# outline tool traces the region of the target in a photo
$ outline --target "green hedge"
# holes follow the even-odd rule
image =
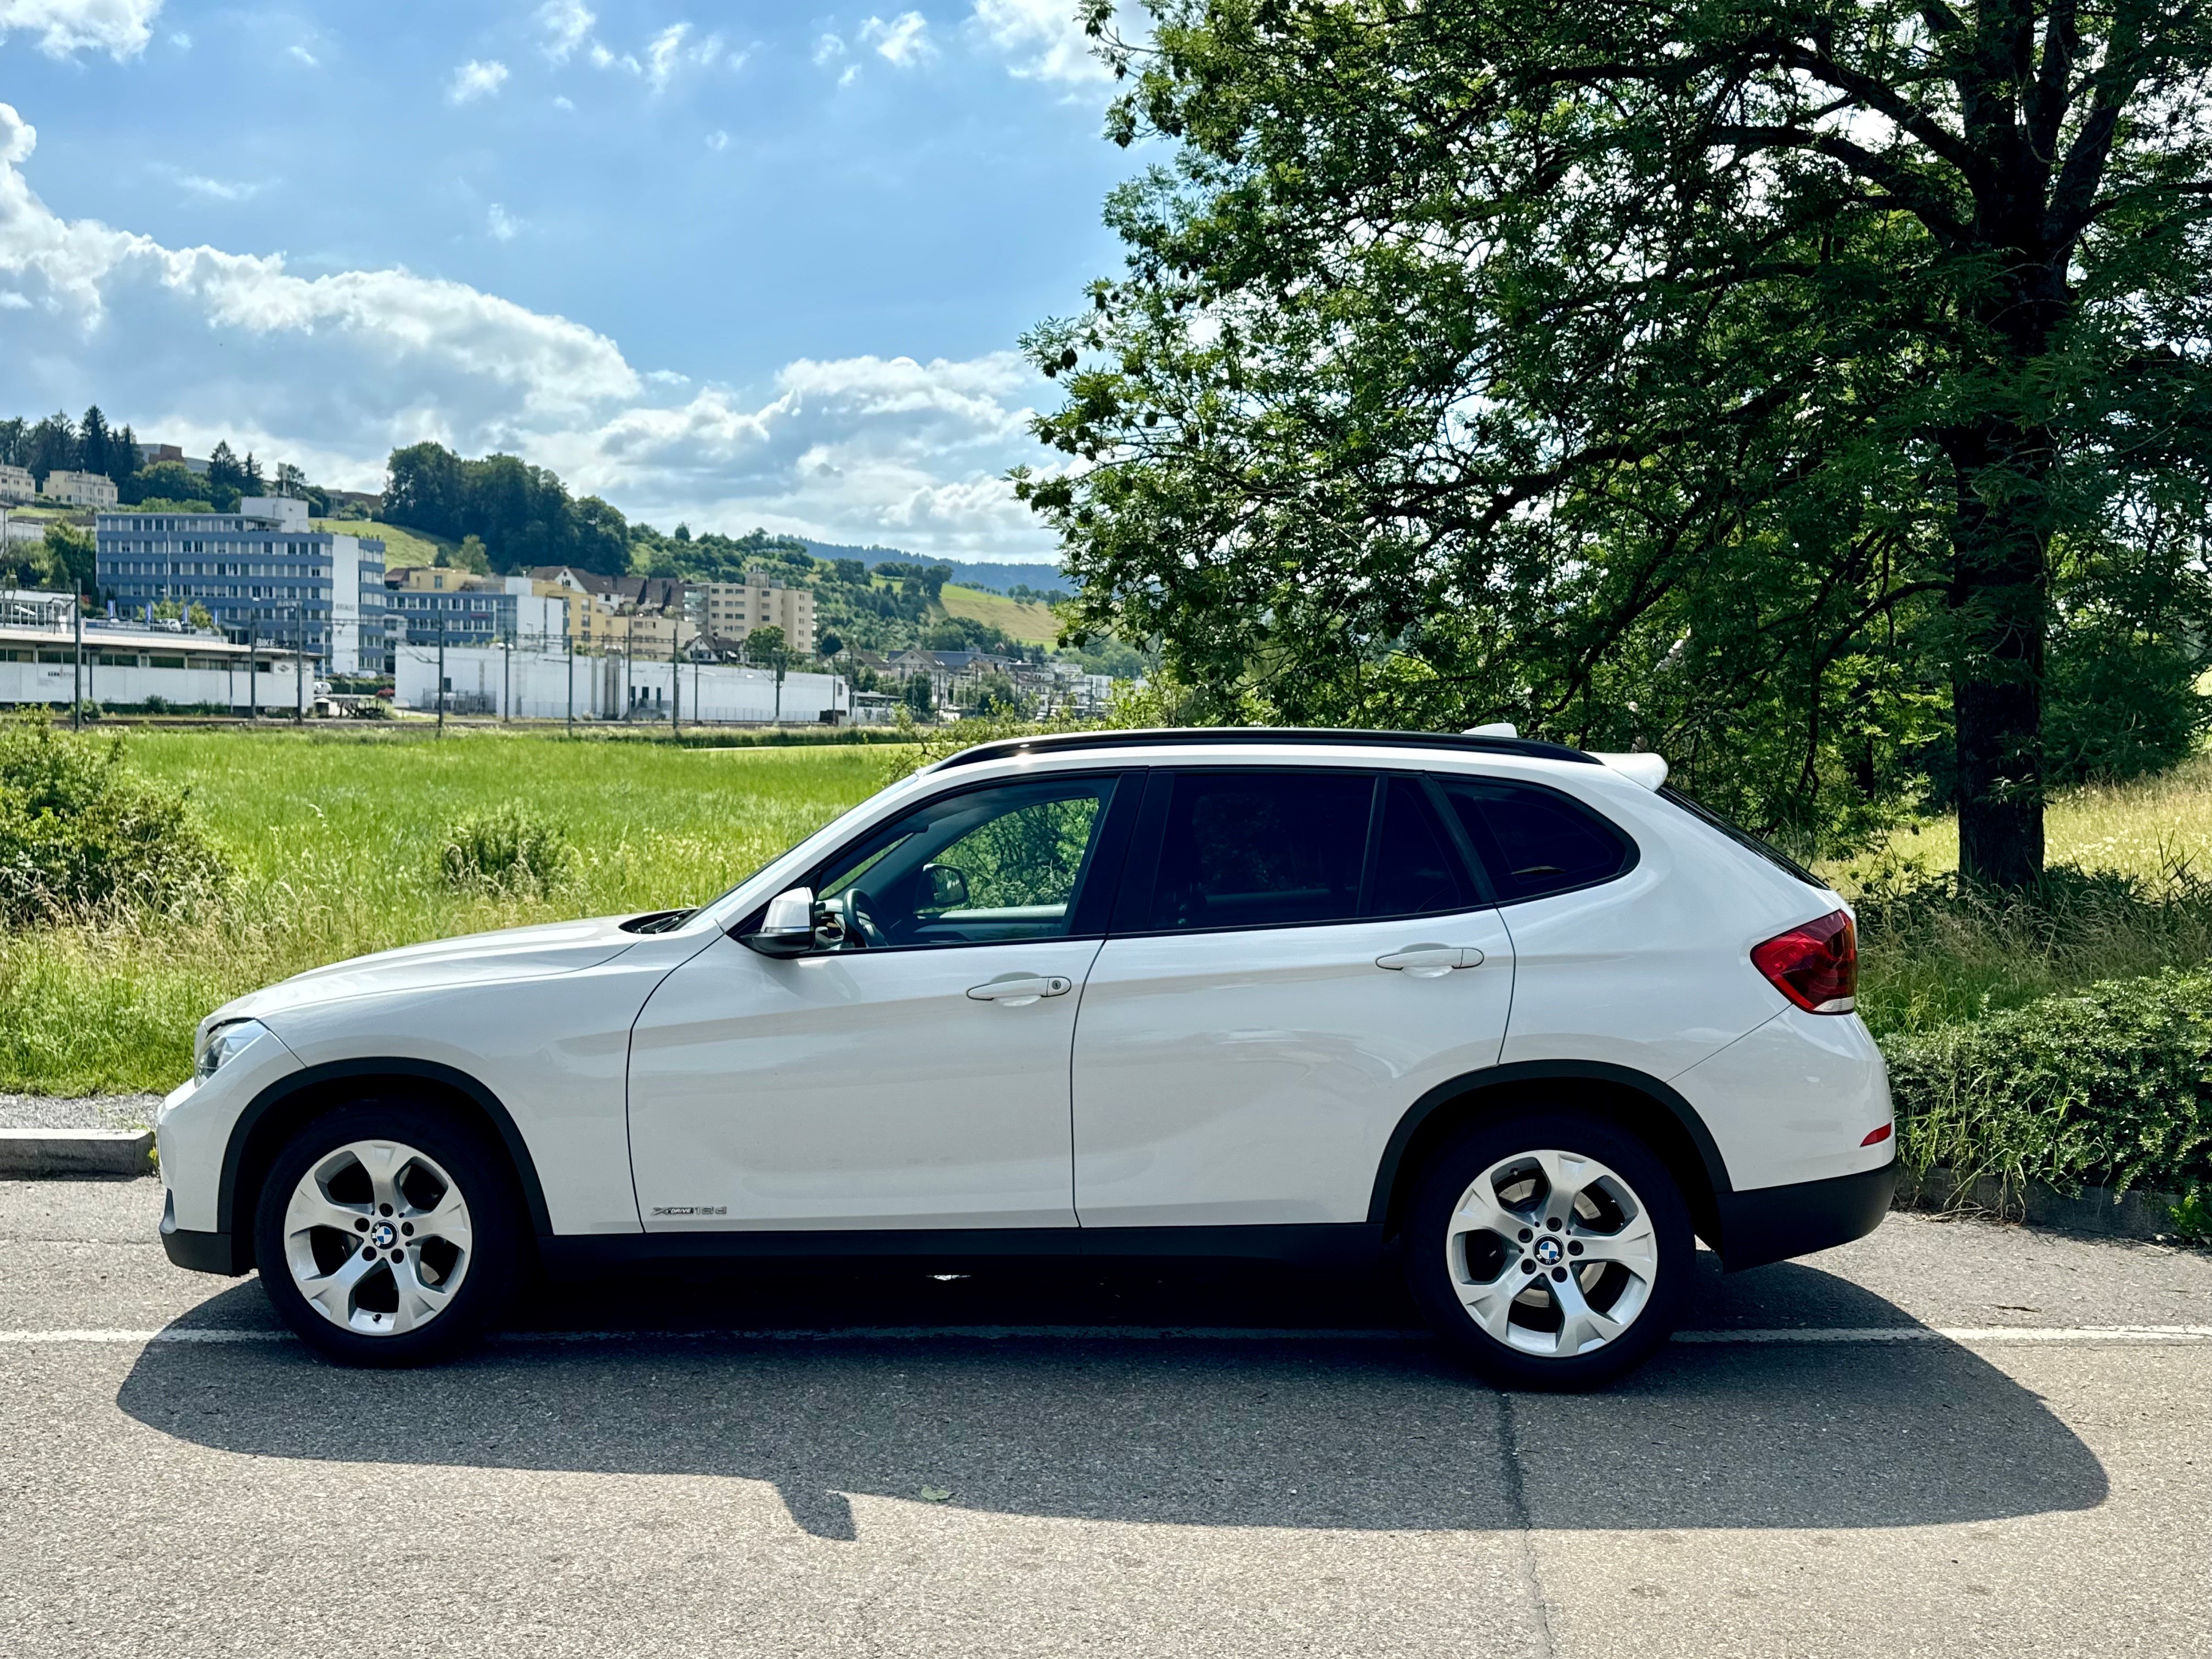
[[[2097,983],[2081,992],[2048,996],[2027,1006],[1888,1042],[1902,1159],[1915,1176],[1946,1168],[1960,1190],[1982,1176],[1998,1178],[2010,1199],[2034,1180],[2066,1190],[2088,1183],[2123,1189],[2136,1186],[2192,1195],[2191,1216],[2202,1206],[2192,1196],[2212,1183],[2212,970],[2169,970],[2155,975]]]

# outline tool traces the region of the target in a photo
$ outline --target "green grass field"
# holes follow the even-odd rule
[[[828,745],[717,750],[476,732],[437,741],[423,737],[145,731],[129,737],[128,760],[148,775],[184,787],[239,878],[218,920],[27,930],[0,941],[0,1091],[88,1092],[170,1088],[188,1072],[191,1032],[200,1016],[240,993],[322,963],[421,939],[532,922],[686,904],[709,898],[879,786],[895,768],[897,748]],[[562,827],[579,856],[573,883],[547,900],[476,896],[449,891],[435,869],[443,830],[458,818],[512,801]]]
[[[456,540],[370,520],[318,519],[311,521],[313,529],[364,538],[382,539],[386,544],[385,560],[387,570],[404,566],[427,566],[434,563],[441,550],[449,552],[460,545]]]
[[[536,921],[694,903],[721,890],[902,770],[908,751],[893,744],[684,749],[656,742],[578,740],[477,728],[434,741],[427,733],[140,730],[127,740],[131,765],[185,789],[237,877],[216,917],[25,930],[0,940],[0,1091],[75,1093],[172,1087],[188,1070],[190,1035],[199,1017],[234,995],[317,964],[421,939]],[[2050,811],[2050,859],[2129,872],[2143,884],[2133,896],[2096,887],[2059,908],[1925,903],[1870,913],[1863,943],[1862,1008],[1878,1034],[1896,1034],[2020,1004],[2051,991],[2212,957],[2212,890],[2192,873],[2212,871],[2212,757],[2142,784],[2066,793]],[[435,867],[444,831],[458,819],[512,802],[562,828],[578,855],[574,880],[550,898],[499,897],[450,891]],[[1955,859],[1955,831],[1940,820],[1893,837],[1891,851],[1939,872]],[[1851,893],[1877,860],[1828,872]]]
[[[2047,864],[2114,873],[2126,880],[2061,878],[2037,902],[1972,897],[1881,903],[1883,888],[1908,890],[1957,868],[1956,822],[1944,817],[1899,830],[1870,855],[1823,869],[1841,890],[1862,900],[1861,1009],[1878,1036],[1927,1029],[2101,981],[2151,973],[2167,966],[2196,966],[2212,957],[2212,756],[2200,756],[2164,775],[2122,785],[2083,787],[2058,793],[2046,811]]]
[[[1057,641],[1060,623],[1048,606],[1016,599],[1000,594],[949,584],[941,590],[940,603],[947,614],[996,626],[1015,640],[1050,646]]]

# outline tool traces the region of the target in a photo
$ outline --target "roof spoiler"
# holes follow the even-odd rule
[[[1665,783],[1669,773],[1668,764],[1662,757],[1650,752],[1610,753],[1593,751],[1593,758],[1655,793]]]

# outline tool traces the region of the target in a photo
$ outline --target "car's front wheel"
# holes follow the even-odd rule
[[[502,1160],[479,1136],[444,1113],[404,1101],[368,1101],[343,1107],[311,1121],[278,1154],[261,1188],[256,1219],[256,1258],[264,1287],[280,1316],[303,1339],[331,1358],[354,1365],[400,1366],[445,1358],[489,1334],[511,1298],[523,1266],[521,1209]]]
[[[1403,1241],[1408,1285],[1431,1325],[1489,1380],[1508,1387],[1568,1389],[1600,1386],[1641,1362],[1671,1334],[1688,1289],[1695,1249],[1686,1206],[1674,1178],[1647,1146],[1608,1121],[1587,1112],[1565,1109],[1520,1112],[1464,1130],[1428,1162],[1417,1182]]]

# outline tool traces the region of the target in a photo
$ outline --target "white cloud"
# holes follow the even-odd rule
[[[652,91],[656,95],[665,90],[673,77],[682,67],[711,68],[722,56],[725,43],[720,33],[711,34],[690,45],[693,26],[681,21],[660,31],[648,42],[644,62],[644,75]]]
[[[731,142],[730,137],[726,131],[717,130],[708,135],[705,140],[706,146],[712,151],[718,153],[726,150]]]
[[[691,27],[687,23],[678,23],[665,29],[653,38],[648,46],[645,58],[647,79],[655,93],[664,89],[674,70],[684,40]]]
[[[223,202],[244,202],[259,194],[265,186],[261,182],[225,180],[207,176],[185,173],[168,167],[163,171],[181,188],[193,194]]]
[[[847,67],[839,76],[836,84],[838,88],[842,89],[853,84],[860,74],[860,65],[857,64]]]
[[[918,11],[908,11],[888,21],[872,15],[865,21],[859,32],[859,39],[894,65],[902,68],[910,67],[934,57],[937,50],[928,36],[927,21]]]
[[[811,54],[812,63],[817,66],[825,66],[845,54],[848,49],[842,39],[834,33],[823,33],[817,40]]]
[[[1018,77],[1078,82],[1110,79],[1110,73],[1091,52],[1094,43],[1076,20],[1072,0],[975,0],[970,22],[995,47],[1010,58],[1009,72]]]
[[[505,64],[496,60],[487,61],[472,59],[456,70],[447,91],[448,102],[456,106],[464,105],[481,98],[496,94],[508,77],[509,72]]]
[[[295,44],[287,48],[288,55],[307,68],[319,68],[319,60],[304,46]]]
[[[598,18],[580,0],[547,0],[536,15],[544,37],[543,50],[549,59],[556,64],[566,62],[586,41]]]
[[[792,362],[777,375],[774,398],[755,404],[720,386],[703,389],[680,405],[627,408],[591,428],[547,438],[538,453],[576,489],[631,501],[641,514],[744,527],[757,523],[833,540],[899,542],[923,551],[1040,550],[1043,541],[1028,511],[1014,501],[1000,474],[1013,459],[1029,459],[1026,398],[1042,386],[1016,354],[1006,351],[963,362],[872,356]]]
[[[0,274],[43,283],[48,302],[96,332],[118,294],[137,306],[164,298],[185,301],[211,326],[250,337],[333,335],[375,342],[378,349],[503,387],[527,412],[573,410],[636,393],[641,381],[611,340],[563,318],[542,315],[454,282],[418,276],[402,269],[339,272],[306,279],[289,273],[283,255],[240,255],[204,246],[174,249],[92,220],[63,220],[40,201],[19,167],[34,151],[37,133],[10,106],[0,103]]]
[[[143,432],[198,449],[223,436],[270,460],[294,459],[337,487],[374,487],[390,448],[431,438],[472,455],[503,449],[556,469],[578,493],[602,494],[635,516],[742,531],[758,524],[833,541],[902,544],[919,552],[1039,555],[1049,541],[1003,483],[1006,467],[1036,456],[1025,424],[1047,387],[1010,351],[961,362],[876,356],[790,362],[758,393],[691,382],[673,369],[640,374],[604,334],[464,285],[394,269],[294,276],[282,256],[170,246],[91,219],[64,219],[38,198],[23,173],[37,137],[11,106],[0,103],[0,361],[21,364],[39,354],[64,359],[70,384],[97,382]]]
[[[501,204],[495,203],[490,205],[487,217],[487,227],[489,233],[494,239],[503,242],[514,240],[520,228],[520,222],[507,212]]]
[[[552,101],[554,107],[565,112],[572,112],[577,108],[573,100],[565,95],[556,95]]]
[[[105,52],[118,61],[142,53],[150,38],[150,24],[161,9],[162,0],[0,0],[0,40],[14,31],[37,34],[40,49],[51,58],[62,58],[80,52]]]

